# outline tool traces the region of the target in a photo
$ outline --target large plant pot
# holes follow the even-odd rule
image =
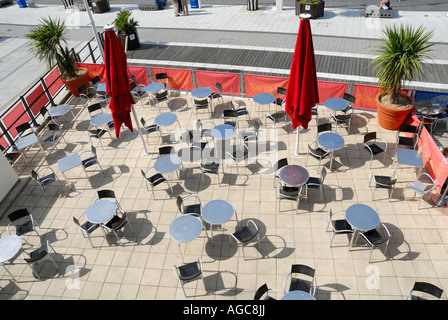
[[[400,109],[391,108],[382,104],[380,100],[383,95],[378,94],[375,99],[377,110],[377,114],[378,122],[381,127],[385,129],[392,130],[397,130],[405,121],[414,107],[413,100],[409,97],[403,94],[401,95],[410,101],[410,105],[408,108]]]
[[[295,12],[297,16],[303,13],[306,13],[311,15],[310,19],[315,19],[324,15],[324,10],[325,2],[323,1],[316,3],[315,4],[311,3],[302,4],[300,0],[296,1],[296,8]]]
[[[127,48],[129,50],[134,50],[140,47],[139,37],[138,36],[137,29],[131,34],[129,34]],[[125,33],[119,32],[118,36],[123,47],[124,48],[125,48],[126,36],[127,36]]]
[[[67,88],[74,96],[79,97],[79,94],[77,90],[80,86],[84,84],[88,89],[89,85],[89,75],[88,70],[84,68],[80,68],[78,71],[78,77],[74,78],[66,79],[62,78],[63,83],[65,84]]]

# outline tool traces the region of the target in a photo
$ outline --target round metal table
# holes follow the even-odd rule
[[[0,263],[5,269],[12,278],[16,281],[14,277],[6,267],[4,263],[9,260],[15,257],[20,251],[22,247],[22,239],[20,236],[14,235],[10,235],[0,238]]]
[[[155,93],[160,91],[164,89],[165,85],[163,83],[159,82],[155,82],[150,84],[146,86],[145,87],[145,91],[149,92],[150,93]]]
[[[212,94],[212,89],[208,87],[199,87],[195,89],[191,93],[194,98],[202,99],[206,98],[210,95]]]
[[[267,105],[272,103],[275,101],[275,97],[273,94],[267,93],[259,93],[254,96],[253,99],[254,102],[260,105]]]
[[[182,162],[181,160],[178,156],[173,154],[168,154],[170,155],[164,155],[156,159],[155,163],[154,164],[154,169],[158,172],[162,174],[170,174],[175,171],[181,166]]]
[[[211,129],[210,133],[212,137],[218,140],[226,140],[231,138],[235,136],[236,132],[236,128],[234,126],[226,124],[220,124],[222,125],[218,125]]]
[[[94,126],[99,126],[106,125],[111,121],[113,120],[112,115],[111,113],[105,113],[101,112],[103,113],[99,113],[93,116],[91,120],[91,124]]]
[[[163,113],[156,117],[154,121],[156,125],[161,126],[167,126],[171,125],[177,121],[177,115],[173,113]]]
[[[49,112],[50,116],[53,118],[61,116],[63,116],[69,112],[72,112],[73,117],[74,115],[70,107],[70,105],[66,104],[60,104],[62,105],[58,105],[51,108]]]
[[[346,209],[345,213],[347,222],[355,229],[355,232],[364,232],[375,229],[379,225],[380,221],[379,215],[376,210],[369,206],[364,204],[355,204]],[[355,235],[354,235],[351,240],[349,247],[354,243]]]
[[[324,148],[331,151],[330,168],[332,171],[334,155],[334,150],[336,150],[340,149],[344,146],[345,142],[344,140],[339,134],[331,132],[325,132],[318,136],[318,143]]]
[[[285,294],[281,299],[282,300],[316,300],[312,295],[304,291],[297,290],[293,290]]]
[[[169,234],[172,239],[178,242],[179,251],[183,262],[183,257],[182,253],[180,249],[180,243],[185,243],[193,240],[197,238],[200,234],[202,230],[202,222],[197,217],[190,215],[182,215],[174,220],[169,227]]]
[[[309,173],[307,169],[299,165],[287,165],[280,170],[279,174],[279,178],[288,185],[293,186],[300,186],[304,184],[308,181],[309,177]]]
[[[345,100],[341,98],[329,98],[324,103],[326,107],[334,111],[341,111],[347,108],[348,104],[349,103]]]
[[[115,202],[107,199],[102,199],[97,201],[96,201],[88,208],[86,212],[86,216],[87,220],[91,222],[91,223],[100,224],[104,223],[110,220],[116,213],[117,207]]]
[[[204,205],[201,212],[202,218],[208,223],[212,225],[220,225],[225,223],[231,219],[235,211],[232,205],[228,202],[224,200],[221,200],[213,200]],[[213,244],[213,229],[211,226],[211,238]]]

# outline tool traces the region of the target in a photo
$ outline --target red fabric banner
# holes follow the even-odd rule
[[[38,115],[42,107],[46,106],[49,101],[49,100],[46,94],[44,93],[43,86],[40,84],[29,94],[28,95],[25,99],[32,112],[35,116]]]
[[[152,72],[155,79],[155,74],[162,73],[166,73],[169,79],[169,89],[180,90],[191,91],[194,89],[191,70],[185,69],[180,69],[162,68],[152,67]]]
[[[105,65],[103,64],[83,63],[78,63],[79,67],[85,68],[88,70],[89,74],[89,78],[90,80],[95,77],[98,76],[99,76],[100,79],[103,79],[105,76]]]
[[[376,110],[375,99],[381,88],[377,86],[355,84],[354,89],[353,95],[354,95],[356,99],[353,107],[359,109]]]
[[[150,83],[146,67],[140,66],[128,66],[128,71],[129,75],[135,75],[135,80],[137,84],[147,85]],[[90,79],[94,78],[95,76],[99,76],[100,80],[104,80],[105,74],[105,65],[103,64],[81,63],[78,63],[79,66],[88,69]]]
[[[196,71],[195,73],[196,77],[197,87],[215,87],[217,82],[222,85],[222,94],[234,95],[236,96],[240,95],[239,74],[231,73],[226,73],[203,71]]]
[[[318,81],[318,85],[319,99],[318,103],[323,105],[326,99],[339,97],[337,98],[342,98],[343,96],[347,91],[348,84],[346,83],[332,82],[322,81]]]
[[[64,84],[61,78],[57,78],[60,76],[59,68],[54,68],[53,71],[48,74],[44,80],[47,87],[50,92],[50,93],[53,97],[64,85]]]
[[[31,120],[28,115],[28,114],[23,112],[25,111],[23,104],[20,102],[5,116],[2,119],[3,123],[8,130],[10,134],[13,138],[17,136],[17,130],[14,128],[23,123],[29,123]],[[9,127],[12,126],[11,128]]]
[[[287,88],[288,78],[280,77],[265,76],[245,74],[244,76],[245,86],[245,96],[252,97],[259,93],[270,93],[275,94],[278,87]]]

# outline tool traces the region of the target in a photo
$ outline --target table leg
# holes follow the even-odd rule
[[[356,228],[353,233],[352,238],[349,244],[349,251],[353,246],[353,245],[357,239],[357,238],[359,234],[359,232]]]
[[[7,272],[14,280],[15,281],[17,281],[15,278],[4,264],[5,263],[1,263],[4,268]]]

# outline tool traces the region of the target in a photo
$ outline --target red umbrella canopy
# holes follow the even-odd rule
[[[105,38],[104,43],[105,69],[106,87],[107,92],[111,99],[109,106],[111,110],[114,122],[116,137],[119,138],[120,133],[120,129],[123,123],[133,132],[132,120],[130,115],[131,109],[131,105],[136,103],[130,91],[131,91],[127,69],[127,57],[121,44],[114,30],[106,30],[104,34]]]
[[[291,67],[286,96],[285,107],[286,113],[291,117],[293,130],[300,126],[306,129],[313,113],[311,109],[318,103],[318,92],[317,77],[313,45],[310,22],[308,18],[301,17],[296,45]]]

